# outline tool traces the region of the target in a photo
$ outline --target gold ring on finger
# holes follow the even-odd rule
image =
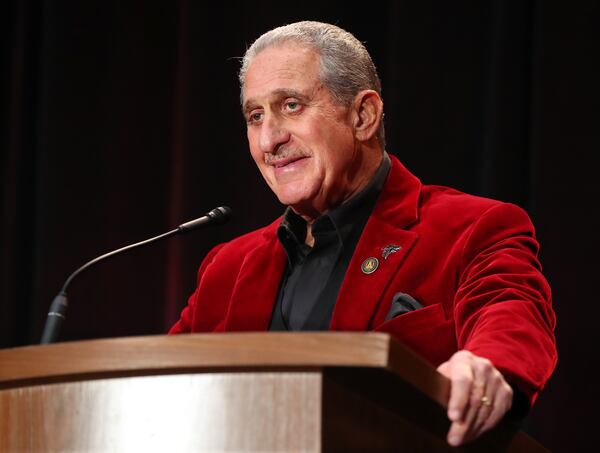
[[[490,407],[492,406],[492,402],[490,398],[484,395],[481,399],[481,403],[483,406]]]

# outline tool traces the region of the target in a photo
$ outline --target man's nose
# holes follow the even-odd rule
[[[262,123],[260,133],[260,148],[263,153],[275,153],[280,145],[286,143],[289,139],[289,133],[280,119],[273,115],[266,115]]]

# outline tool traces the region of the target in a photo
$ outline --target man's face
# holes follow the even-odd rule
[[[319,80],[319,56],[314,50],[294,43],[285,43],[278,46],[265,49],[254,58],[248,69],[245,80],[243,109],[247,124],[247,133],[251,154],[266,181],[282,203],[291,206],[301,215],[314,218],[339,204],[353,195],[362,183],[360,172],[361,162],[353,131],[351,110],[334,102],[329,91]]]

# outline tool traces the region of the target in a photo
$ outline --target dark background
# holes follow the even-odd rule
[[[62,331],[63,340],[162,333],[173,323],[195,284],[195,268],[211,246],[274,220],[283,210],[260,177],[249,155],[239,104],[237,78],[238,58],[255,38],[272,27],[297,20],[314,19],[336,23],[366,42],[383,80],[388,149],[426,183],[441,184],[519,204],[529,212],[537,228],[545,274],[552,285],[558,322],[559,365],[528,421],[526,429],[554,451],[584,451],[594,433],[599,392],[596,383],[599,302],[596,289],[599,245],[598,187],[599,111],[600,1],[551,2],[539,0],[370,2],[355,7],[346,1],[314,2],[217,2],[220,6],[189,0],[154,2],[129,0],[47,1],[5,2],[0,20],[0,115],[1,150],[0,217],[0,348],[37,343],[47,308],[69,273],[88,259],[118,247],[165,231],[224,203],[232,206],[236,218],[226,226],[196,233],[115,258],[82,275],[71,287],[69,318]]]

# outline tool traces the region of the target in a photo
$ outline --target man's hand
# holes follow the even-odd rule
[[[448,406],[448,416],[452,423],[447,438],[449,445],[456,446],[473,440],[486,431],[495,426],[512,406],[513,391],[502,375],[492,364],[489,360],[475,355],[465,349],[455,353],[450,359],[439,366],[437,370],[451,380],[451,388]]]

